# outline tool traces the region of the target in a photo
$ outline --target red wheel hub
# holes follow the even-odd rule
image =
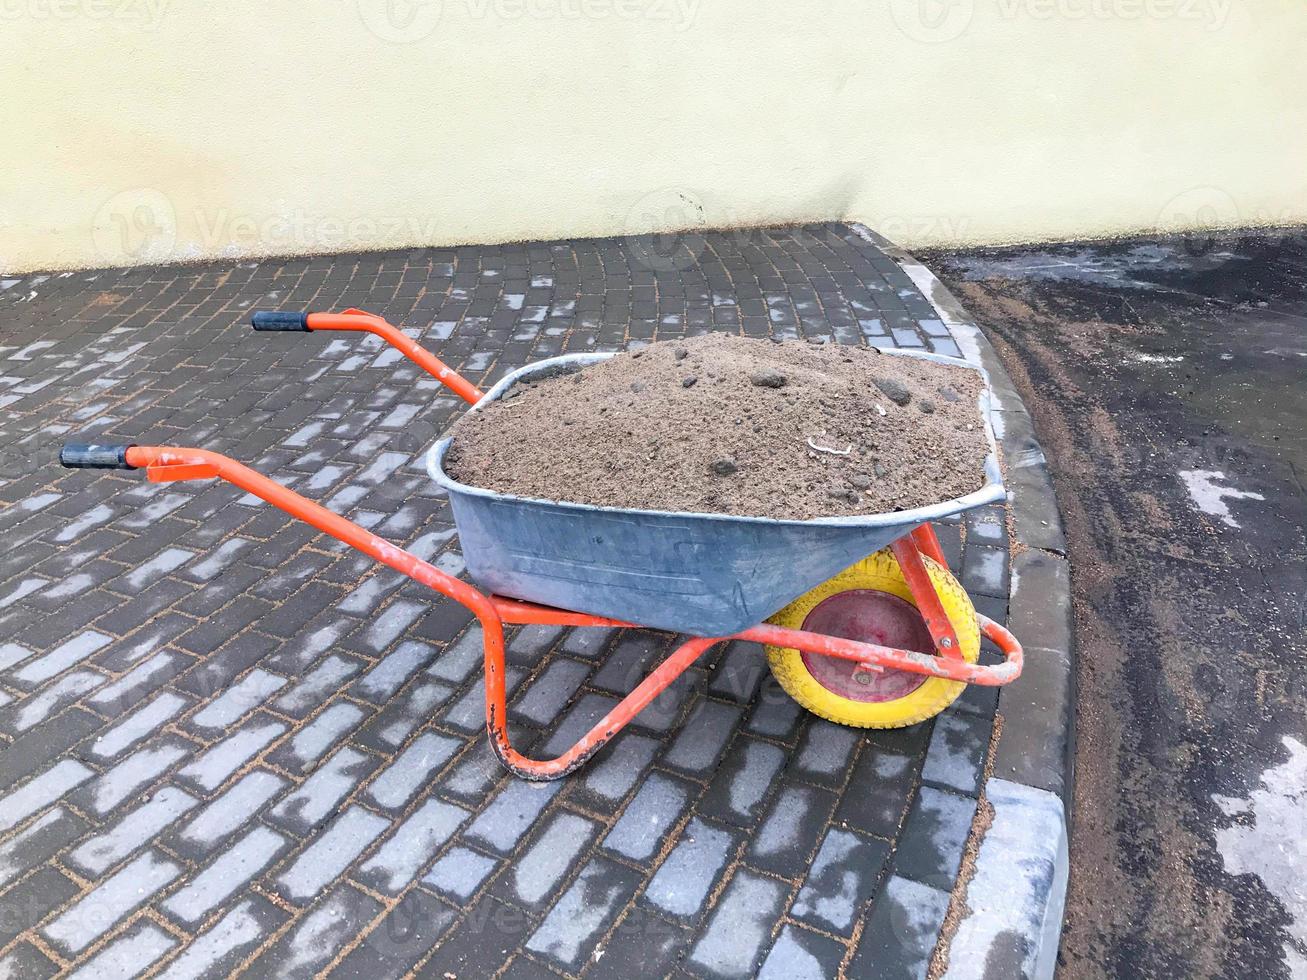
[[[924,619],[914,605],[892,594],[877,590],[853,589],[827,597],[810,611],[801,627],[805,630],[927,654],[936,652]],[[801,656],[807,670],[824,688],[841,697],[858,702],[884,702],[906,697],[928,680],[925,675],[886,668],[866,668],[851,661],[804,652]]]

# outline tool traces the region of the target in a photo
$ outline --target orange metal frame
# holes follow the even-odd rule
[[[580,627],[642,628],[635,624],[487,594],[224,455],[197,449],[134,446],[126,449],[125,460],[130,467],[143,468],[152,482],[219,477],[471,609],[483,630],[487,729],[494,752],[511,772],[531,780],[556,780],[580,767],[703,654],[718,643],[736,638],[854,661],[871,670],[896,669],[977,685],[998,686],[1014,680],[1022,670],[1022,647],[1009,631],[978,613],[979,629],[1004,653],[1004,662],[994,665],[969,664],[962,659],[956,637],[923,564],[922,555],[948,567],[932,527],[924,524],[890,545],[934,640],[937,656],[762,623],[728,637],[695,637],[685,641],[571,748],[552,760],[531,760],[513,749],[507,729],[504,624],[547,624]],[[352,310],[342,314],[311,313],[307,318],[308,329],[360,331],[380,336],[472,404],[482,396],[479,390],[380,317]]]

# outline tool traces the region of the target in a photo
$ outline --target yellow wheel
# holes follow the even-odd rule
[[[860,728],[894,728],[908,726],[930,718],[951,704],[966,686],[962,683],[893,669],[867,671],[852,662],[782,647],[766,646],[771,671],[786,692],[809,711],[836,723]],[[792,602],[768,620],[773,624],[926,653],[934,653],[934,645],[923,617],[917,609],[899,566],[889,549],[875,553]],[[972,602],[955,578],[944,568],[923,555],[924,564],[958,639],[961,653],[966,662],[975,663],[979,652],[980,634]]]

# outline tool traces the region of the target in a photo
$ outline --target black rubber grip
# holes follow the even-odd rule
[[[70,468],[136,469],[126,462],[126,452],[133,445],[106,445],[69,443],[60,448],[59,459],[62,466]]]
[[[255,331],[308,331],[308,312],[255,311],[251,317],[251,322]]]

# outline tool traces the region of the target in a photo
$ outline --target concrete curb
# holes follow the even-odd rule
[[[986,368],[1000,409],[1001,431],[995,433],[1003,446],[1013,541],[1008,625],[1025,643],[1025,673],[1014,686],[1000,690],[998,710],[1004,725],[993,759],[993,775],[982,789],[995,814],[976,851],[974,871],[962,895],[963,915],[947,947],[949,965],[944,976],[980,980],[1020,977],[1042,980],[1055,974],[1069,869],[1067,816],[1072,807],[1075,713],[1070,577],[1066,540],[1045,459],[1026,408],[992,346],[955,297],[931,271],[907,253],[860,224],[852,227],[896,261],[935,309],[966,359]]]

